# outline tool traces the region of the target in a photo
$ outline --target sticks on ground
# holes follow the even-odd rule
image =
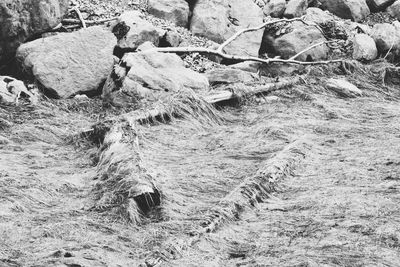
[[[300,21],[306,23],[303,17],[298,18],[288,19],[282,19],[266,22],[258,26],[243,29],[237,32],[223,43],[216,49],[211,49],[207,48],[197,47],[157,48],[152,49],[152,51],[167,53],[194,53],[209,54],[218,56],[224,59],[230,60],[234,60],[239,62],[250,61],[258,62],[266,64],[276,63],[280,63],[300,65],[318,65],[336,63],[340,63],[343,61],[342,59],[326,60],[321,61],[307,62],[296,60],[296,58],[310,50],[328,42],[321,42],[313,45],[305,49],[298,53],[294,56],[288,59],[274,58],[261,58],[253,56],[240,56],[236,55],[228,54],[224,52],[224,48],[234,41],[241,35],[245,33],[260,30],[270,25],[283,22],[287,22]]]
[[[213,232],[222,224],[226,221],[231,221],[238,217],[241,211],[248,207],[254,207],[257,203],[262,202],[269,198],[271,193],[275,192],[275,190],[280,181],[290,174],[305,156],[306,151],[310,149],[307,137],[303,137],[289,145],[275,156],[274,158],[267,160],[254,176],[247,178],[219,203],[211,213],[210,218],[204,225],[203,232]]]

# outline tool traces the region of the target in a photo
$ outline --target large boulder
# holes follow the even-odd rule
[[[365,0],[318,0],[321,2],[322,8],[327,10],[341,18],[350,19],[357,22],[362,20],[371,13]]]
[[[28,39],[34,37],[39,34],[53,28],[60,23],[62,17],[66,12],[69,4],[69,0],[0,0],[0,66],[9,60],[14,56],[15,52],[19,45]]]
[[[327,11],[322,10],[319,8],[313,7],[311,7],[306,10],[305,20],[307,21],[311,21],[321,26],[324,25],[331,25],[335,24],[335,20],[333,15]]]
[[[353,43],[353,58],[357,60],[366,61],[370,61],[376,59],[378,52],[375,42],[369,35],[365,34],[357,34],[354,36]]]
[[[280,36],[273,41],[273,46],[275,53],[285,59],[287,59],[295,55],[305,49],[315,44],[326,41],[326,39],[322,33],[315,26],[307,25],[301,22],[293,22],[291,28],[293,29],[288,33]],[[322,44],[302,54],[295,59],[302,61],[314,61],[323,59],[327,58],[329,50],[325,44]]]
[[[251,0],[200,0],[195,4],[191,21],[190,30],[195,34],[207,38],[218,43],[222,43],[230,37],[236,32],[244,28],[247,28],[251,26],[257,26],[263,23],[263,14],[261,9]],[[236,55],[257,56],[259,51],[262,39],[262,31],[257,31],[255,32],[245,33],[225,48],[225,52]]]
[[[263,8],[264,15],[278,18],[282,17],[286,8],[286,1],[284,0],[266,0],[265,6]]]
[[[17,51],[17,58],[21,61],[23,69],[33,76],[47,91],[52,97],[65,98],[75,95],[75,94],[97,90],[111,72],[114,61],[113,51],[116,44],[116,38],[111,32],[99,26],[95,26],[77,31],[72,33],[61,33],[57,35],[22,44]]]
[[[160,34],[158,30],[149,22],[142,18],[143,15],[138,11],[129,11],[122,14],[118,19],[115,24],[112,28],[112,31],[118,39],[118,43],[117,47],[124,50],[135,50],[140,45],[148,41],[152,42],[156,47],[159,44]]]
[[[171,22],[175,24],[176,26],[187,27],[188,25],[190,11],[188,2],[184,0],[148,0],[148,12],[153,15],[157,17]]]
[[[289,18],[301,17],[301,16],[305,15],[307,7],[308,7],[308,1],[306,0],[290,0],[287,4],[284,13],[284,17]]]
[[[190,90],[208,90],[209,82],[205,76],[189,69],[185,68],[183,60],[175,54],[164,53],[160,53],[149,50],[136,53],[127,53],[122,59],[120,63],[114,70],[114,74],[109,76],[116,80],[117,87],[108,86],[103,88],[103,99],[115,104],[118,98],[122,95],[129,96],[135,100],[140,100],[144,99],[150,101],[155,101],[169,94]]]

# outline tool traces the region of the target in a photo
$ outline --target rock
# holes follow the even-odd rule
[[[396,0],[398,1],[395,1],[392,5],[387,8],[387,12],[392,16],[396,18],[398,20],[400,20],[400,0]]]
[[[103,89],[103,99],[108,99],[112,103],[116,103],[116,96],[120,98],[121,93],[127,95],[132,99],[136,100],[144,99],[154,101],[166,95],[189,90],[208,90],[209,84],[207,78],[203,75],[184,67],[184,63],[182,59],[175,54],[161,53],[151,51],[147,52],[143,52],[126,54],[121,61],[120,67],[125,69],[114,72],[116,79],[122,81],[120,88],[112,88],[108,87]]]
[[[251,0],[233,0],[229,1],[225,0],[200,0],[195,4],[191,21],[190,30],[196,35],[204,37],[221,44],[236,32],[244,28],[251,26],[256,26],[263,23],[263,14],[261,9]],[[258,56],[259,51],[262,39],[262,31],[258,31],[247,33],[242,35],[224,49],[229,54],[252,56]]]
[[[293,56],[306,48],[318,43],[326,40],[322,33],[314,26],[308,26],[301,22],[293,22],[292,25],[292,31],[279,37],[274,40],[273,45],[276,54],[281,56],[282,58],[287,59]],[[323,59],[327,58],[329,50],[325,44],[323,44],[312,49],[302,54],[295,59],[305,61],[314,61]]]
[[[357,60],[365,61],[369,61],[373,60],[377,58],[378,52],[375,42],[372,37],[371,37],[366,34],[356,34],[353,40],[353,58]]]
[[[308,4],[307,0],[290,0],[287,4],[284,13],[284,17],[289,18],[301,17],[302,16],[305,14],[306,14],[306,10],[308,6]]]
[[[370,9],[374,11],[381,11],[385,9],[387,7],[391,5],[394,1],[395,0],[368,0],[366,1]]]
[[[173,23],[177,26],[186,27],[188,26],[189,16],[190,11],[189,8],[189,4],[184,0],[148,0],[148,12],[153,15],[159,18],[169,21]]]
[[[144,43],[138,46],[140,47],[137,48],[137,52],[139,52],[148,50],[156,48],[152,42],[147,41],[147,42]]]
[[[372,37],[374,40],[376,44],[379,54],[384,55],[390,50],[392,55],[399,55],[400,45],[400,35],[398,31],[394,25],[393,24],[383,23],[378,23],[373,26],[372,33]]]
[[[19,45],[29,39],[48,30],[53,28],[61,22],[61,19],[67,11],[69,4],[69,0],[0,0],[0,65],[1,65],[9,61],[15,54],[15,52]]]
[[[334,24],[335,22],[334,17],[328,12],[330,11],[324,11],[319,8],[311,7],[306,10],[305,20],[314,22],[319,25],[323,25]]]
[[[30,92],[22,81],[16,79],[8,76],[0,76],[0,103],[7,104],[17,104],[19,99],[19,98],[24,96],[28,98],[31,103],[36,104],[38,101],[38,97]]]
[[[267,0],[267,1],[263,9],[263,12],[265,16],[269,16],[278,18],[282,17],[286,8],[286,1],[284,0]]]
[[[257,75],[253,73],[237,69],[231,68],[222,68],[218,69],[214,69],[206,72],[206,75],[211,85],[222,84],[236,83],[240,83],[253,82],[257,80]]]
[[[0,145],[6,145],[10,143],[10,140],[7,138],[1,135],[0,136]]]
[[[318,0],[321,2],[322,8],[327,10],[341,18],[350,19],[357,22],[362,20],[371,13],[365,0]]]
[[[172,31],[167,31],[166,33],[160,41],[160,46],[163,47],[178,47],[180,44],[182,40],[182,39],[179,34],[179,33]]]
[[[117,46],[121,49],[134,50],[141,44],[147,41],[152,42],[157,47],[159,43],[160,34],[158,30],[149,22],[143,19],[141,13],[137,11],[129,11],[122,14],[118,19],[116,23],[112,28],[112,31],[117,38],[118,42]]]
[[[44,87],[51,96],[61,98],[67,98],[79,93],[94,91],[103,83],[111,71],[114,62],[113,51],[116,44],[116,38],[112,33],[99,26],[95,26],[70,33],[61,33],[57,35],[42,39],[37,40],[21,45],[17,52],[17,56],[26,71],[34,76],[37,81]]]
[[[247,61],[245,62],[238,63],[236,64],[230,65],[231,68],[236,69],[242,70],[248,72],[254,73],[258,73],[262,64],[259,62],[253,62]]]
[[[328,80],[326,84],[326,88],[333,91],[342,97],[353,97],[362,96],[362,91],[359,89],[354,85],[347,81],[343,79],[333,79],[333,78]]]

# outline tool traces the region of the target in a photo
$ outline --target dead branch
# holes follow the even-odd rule
[[[80,11],[78,7],[74,7],[73,9],[77,14],[81,23],[82,23],[82,27],[85,28],[87,27],[84,19],[81,12]]]
[[[114,17],[112,18],[97,20],[85,20],[86,25],[94,25],[101,24],[116,20],[118,19],[118,17]],[[80,24],[81,22],[81,20],[75,19],[64,19],[63,18],[62,23],[67,24]]]
[[[298,56],[322,44],[320,43],[313,45],[303,50],[294,56],[288,59],[274,58],[266,58],[266,59],[253,56],[240,56],[236,55],[228,54],[223,51],[224,48],[239,37],[241,35],[247,32],[250,32],[260,30],[270,25],[283,22],[287,22],[300,21],[308,25],[304,20],[304,16],[299,18],[287,19],[283,19],[272,21],[266,22],[258,26],[243,29],[237,32],[231,37],[221,44],[217,49],[213,49],[197,47],[191,47],[155,48],[146,51],[151,51],[167,53],[195,53],[216,55],[225,59],[239,61],[239,62],[250,61],[258,62],[266,64],[279,63],[287,64],[304,65],[319,65],[336,63],[340,63],[344,60],[340,59],[328,60],[322,61],[306,62],[295,60]]]
[[[265,28],[270,25],[282,22],[287,22],[300,21],[304,22],[303,16],[299,18],[287,19],[282,19],[273,21],[269,21],[257,26],[253,27],[246,28],[241,30],[237,32],[231,37],[221,44],[217,49],[217,51],[222,53],[224,48],[235,40],[241,35],[248,32],[257,31]]]
[[[310,150],[310,144],[306,135],[287,146],[274,157],[264,162],[262,166],[254,176],[249,177],[245,180],[223,199],[220,202],[211,213],[210,219],[205,224],[203,231],[206,233],[213,232],[225,222],[235,220],[241,211],[242,211],[247,207],[254,207],[257,203],[262,202],[270,198],[272,193],[275,192],[277,187],[281,181],[292,172],[305,156],[306,151]]]

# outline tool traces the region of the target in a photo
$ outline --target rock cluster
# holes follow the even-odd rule
[[[256,64],[242,63],[227,70],[220,70],[202,75],[185,68],[184,62],[176,55],[156,53],[150,49],[160,46],[182,47],[188,45],[175,30],[166,27],[160,28],[151,23],[151,18],[139,11],[127,11],[108,27],[96,26],[68,33],[59,33],[53,36],[37,39],[42,32],[50,30],[60,22],[67,9],[68,0],[21,0],[15,1],[5,0],[0,3],[0,65],[15,55],[24,71],[32,77],[50,96],[65,98],[84,93],[95,92],[103,87],[109,96],[117,89],[125,91],[140,98],[147,97],[155,99],[167,92],[175,92],[188,88],[194,90],[205,90],[210,82],[219,83],[228,76],[234,80],[252,80],[254,71],[258,73],[261,66]],[[304,22],[281,23],[265,29],[246,33],[235,39],[224,48],[223,53],[239,56],[266,57],[277,57],[302,61],[314,61],[328,59],[332,54],[327,42],[330,37],[352,46],[351,52],[354,59],[362,61],[371,61],[381,56],[396,62],[400,57],[400,22],[380,23],[371,27],[359,23],[372,12],[385,10],[395,17],[400,18],[400,0],[320,0],[316,1],[296,0],[149,0],[147,4],[148,13],[179,27],[187,28],[194,35],[209,39],[210,46],[215,47],[227,40],[240,30],[259,25],[274,18],[289,18],[304,17]],[[220,62],[220,58],[210,56],[210,59]]]

